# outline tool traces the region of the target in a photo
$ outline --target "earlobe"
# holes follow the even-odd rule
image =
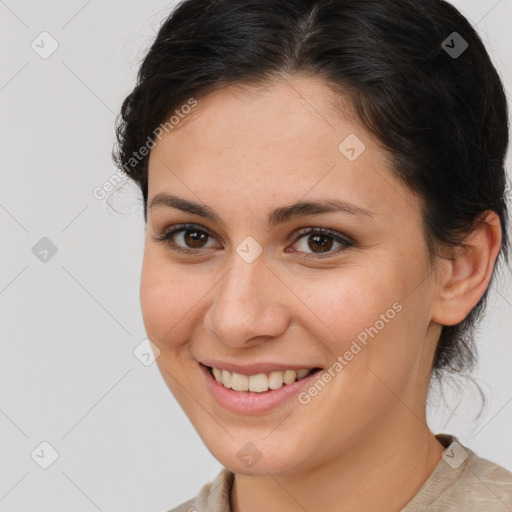
[[[483,214],[482,219],[468,236],[464,240],[463,245],[455,250],[453,256],[450,260],[445,261],[446,270],[439,284],[438,296],[433,308],[432,320],[442,325],[455,325],[463,321],[485,292],[489,284],[501,245],[501,228],[499,216],[494,211],[488,211]]]

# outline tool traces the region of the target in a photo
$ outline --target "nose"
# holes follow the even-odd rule
[[[226,344],[236,347],[250,346],[280,335],[284,332],[289,324],[290,317],[284,304],[279,299],[286,289],[275,274],[268,268],[262,255],[254,262],[248,263],[235,254],[232,267],[214,289],[212,301],[204,316],[204,328],[213,333]]]

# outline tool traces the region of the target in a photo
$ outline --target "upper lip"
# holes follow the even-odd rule
[[[314,369],[321,367],[317,365],[303,364],[272,363],[270,362],[257,362],[243,365],[215,360],[201,360],[200,363],[206,366],[249,376],[264,373],[269,373],[275,371],[295,370],[306,369]]]

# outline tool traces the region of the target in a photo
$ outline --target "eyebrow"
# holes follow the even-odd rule
[[[354,215],[373,217],[374,212],[367,209],[339,199],[322,199],[324,200],[306,201],[300,201],[292,205],[276,208],[269,213],[267,219],[267,224],[270,229],[297,217],[336,212],[342,212]],[[224,224],[225,224],[217,213],[212,209],[207,206],[176,196],[165,193],[159,193],[154,196],[149,206],[150,211],[154,208],[163,206],[177,209]]]

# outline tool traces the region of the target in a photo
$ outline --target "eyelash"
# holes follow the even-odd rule
[[[295,234],[292,246],[307,235],[318,234],[330,237],[337,242],[343,247],[324,253],[305,253],[305,258],[312,259],[321,259],[329,257],[355,245],[354,241],[347,237],[343,237],[335,232],[325,228],[315,228],[309,227],[298,230]],[[154,241],[164,243],[170,250],[187,254],[196,254],[203,249],[195,249],[183,248],[172,241],[172,237],[179,232],[185,232],[189,230],[193,230],[208,236],[214,238],[208,231],[193,224],[177,224],[172,229],[165,231],[159,235],[154,237]]]

